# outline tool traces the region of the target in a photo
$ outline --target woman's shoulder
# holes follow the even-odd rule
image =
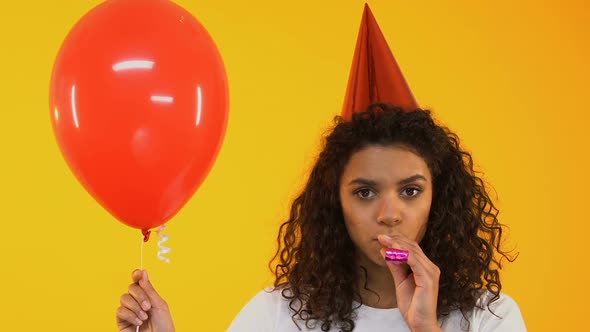
[[[443,327],[450,328],[459,327],[465,330],[468,326],[469,331],[505,331],[524,332],[526,329],[520,309],[517,303],[512,297],[505,293],[499,293],[497,296],[491,292],[487,291],[482,291],[475,307],[468,313],[464,316],[458,309],[447,316],[442,318]]]
[[[517,303],[512,297],[505,293],[500,292],[497,296],[493,293],[487,290],[482,292],[477,302],[477,306],[480,312],[494,313],[498,312],[499,314],[503,313],[507,313],[515,311],[521,312]]]
[[[228,330],[229,331],[271,331],[276,330],[277,319],[282,315],[283,308],[289,308],[282,303],[287,300],[283,297],[283,288],[277,287],[267,287],[260,291],[251,298],[249,302],[245,305],[234,319]]]
[[[275,308],[281,304],[281,302],[285,300],[282,293],[283,289],[276,287],[267,287],[257,292],[252,298],[251,298],[242,311],[245,309],[252,308],[258,310],[263,309],[267,310],[271,310]]]
[[[262,306],[268,306],[272,307],[274,306],[281,305],[282,301],[285,301],[286,299],[283,292],[284,291],[288,293],[288,289],[281,287],[266,287],[258,292],[249,302]]]

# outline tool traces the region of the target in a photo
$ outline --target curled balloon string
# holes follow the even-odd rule
[[[158,254],[158,259],[159,259],[169,264],[170,260],[169,258],[164,256],[166,254],[170,252],[171,250],[170,248],[163,245],[163,243],[169,240],[169,236],[162,233],[165,229],[165,225],[161,225],[157,231],[158,239],[159,237],[158,246],[159,249]]]

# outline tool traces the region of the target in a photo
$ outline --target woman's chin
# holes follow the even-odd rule
[[[383,268],[387,268],[387,263],[384,259],[384,258],[379,255],[374,261],[375,265],[376,265]]]
[[[370,258],[370,262],[376,267],[381,268],[387,268],[387,263],[379,251],[378,252],[373,254]]]

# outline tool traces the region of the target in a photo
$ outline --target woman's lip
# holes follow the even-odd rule
[[[394,237],[394,235],[391,235],[381,234],[376,237],[372,239],[378,241],[379,237],[381,236],[387,238],[385,239],[389,238],[390,239]]]

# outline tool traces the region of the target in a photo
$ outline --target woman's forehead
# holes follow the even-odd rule
[[[381,178],[385,177],[389,179],[394,178],[402,179],[416,174],[420,174],[427,178],[431,177],[425,160],[410,149],[405,147],[396,145],[388,146],[370,145],[354,153],[347,164],[344,171],[343,177],[356,177],[361,176],[371,178]]]

